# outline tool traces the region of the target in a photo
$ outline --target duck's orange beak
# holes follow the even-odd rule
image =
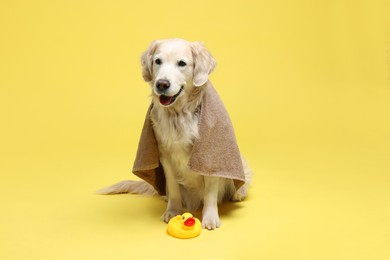
[[[189,217],[184,223],[185,226],[190,227],[194,226],[195,224],[195,219],[193,217]]]

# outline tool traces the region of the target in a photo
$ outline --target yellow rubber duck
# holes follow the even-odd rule
[[[168,233],[173,236],[177,238],[184,238],[182,239],[193,238],[199,236],[200,233],[202,228],[201,226],[201,222],[196,218],[194,218],[192,214],[188,213],[184,213],[183,215],[178,215],[170,220],[168,223]]]

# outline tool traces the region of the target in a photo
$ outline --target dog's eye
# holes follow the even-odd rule
[[[161,65],[162,64],[162,60],[158,58],[155,60],[155,62],[157,65]]]
[[[186,62],[181,60],[181,61],[178,62],[178,66],[183,67],[185,67],[187,65]]]

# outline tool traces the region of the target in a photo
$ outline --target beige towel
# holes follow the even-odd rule
[[[220,98],[209,81],[205,87],[205,93],[200,107],[199,134],[199,139],[195,140],[191,156],[188,165],[191,170],[197,172],[202,175],[207,175],[216,176],[233,179],[237,190],[245,183],[245,177],[243,167],[232,124],[228,114]],[[152,103],[147,113],[140,139],[137,153],[133,168],[133,173],[151,184],[157,191],[161,195],[165,195],[165,178],[163,168],[159,161],[159,153],[150,117],[150,113],[153,108]]]

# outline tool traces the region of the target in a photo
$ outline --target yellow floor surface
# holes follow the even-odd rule
[[[271,260],[304,259],[379,260],[390,259],[390,49],[388,5],[385,1],[150,1],[0,1],[0,259],[260,259]],[[218,67],[210,77],[231,115],[240,148],[253,169],[254,177],[248,200],[241,203],[227,203],[220,207],[222,227],[215,231],[203,231],[198,238],[187,240],[174,239],[166,234],[166,225],[159,219],[166,205],[160,198],[134,195],[101,196],[94,193],[98,189],[124,179],[136,179],[130,172],[148,103],[149,87],[142,81],[139,57],[153,39],[175,37],[203,41],[218,61]]]

